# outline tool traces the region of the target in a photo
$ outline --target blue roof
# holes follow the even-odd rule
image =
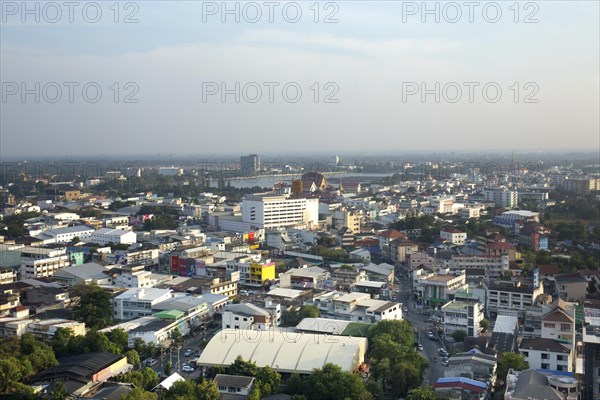
[[[448,377],[444,378],[439,378],[436,383],[462,383],[472,385],[484,389],[488,388],[486,383],[475,380],[469,378],[461,377]]]
[[[553,375],[564,376],[573,377],[573,372],[555,370],[543,369],[536,369],[536,371],[547,375],[548,374]]]

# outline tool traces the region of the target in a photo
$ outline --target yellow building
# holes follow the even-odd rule
[[[250,279],[251,283],[258,283],[262,285],[266,280],[275,280],[275,263],[271,261],[269,261],[262,263],[250,263]]]

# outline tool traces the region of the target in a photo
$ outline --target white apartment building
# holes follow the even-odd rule
[[[102,228],[98,230],[91,233],[88,239],[88,242],[95,243],[104,246],[110,243],[117,244],[131,244],[136,243],[137,237],[136,233],[132,231],[126,230],[107,228]]]
[[[567,346],[553,339],[538,338],[522,339],[519,347],[519,351],[525,358],[529,364],[529,367],[533,369],[543,369],[557,371],[573,372],[572,352]]]
[[[469,290],[466,281],[466,275],[464,271],[456,271],[452,273],[447,269],[440,270],[439,273],[427,273],[422,269],[413,270],[413,289],[421,298],[427,304],[438,306],[454,299],[454,295],[458,292]]]
[[[271,313],[261,308],[250,303],[241,303],[239,304],[229,304],[222,312],[222,329],[250,329],[265,330],[274,325],[275,321]]]
[[[488,285],[484,284],[487,292],[486,303],[486,313],[490,316],[495,316],[499,314],[512,315],[517,315],[524,312],[526,308],[529,308],[534,305],[539,296],[544,293],[543,284],[536,288],[530,285],[523,284],[519,281],[515,282],[500,282],[492,283]]]
[[[454,331],[462,330],[466,332],[468,336],[478,337],[481,331],[480,323],[484,318],[482,305],[477,302],[452,301],[442,306],[444,333],[447,335],[451,335]]]
[[[89,226],[83,225],[68,227],[63,227],[50,229],[43,232],[43,235],[48,236],[54,238],[57,243],[65,243],[70,242],[76,237],[85,242],[95,230]]]
[[[70,262],[65,247],[57,248],[52,248],[32,247],[28,246],[21,249],[20,279],[47,277],[53,276],[56,271],[62,268],[70,266]]]
[[[316,228],[318,224],[318,212],[319,206],[318,199],[297,198],[289,198],[283,195],[275,195],[271,193],[247,196],[241,203],[242,220],[246,223],[250,223],[254,228],[274,228],[290,226],[303,225],[310,229]]]
[[[129,271],[128,271],[116,276],[114,280],[114,285],[119,287],[130,288],[149,288],[153,287],[157,284],[157,280],[152,277],[152,273],[149,271],[145,271],[143,266],[139,266],[141,267],[133,268]]]
[[[467,235],[466,233],[454,228],[445,228],[440,231],[440,238],[444,240],[448,241],[455,245],[464,245]]]
[[[146,316],[152,315],[152,306],[173,297],[172,291],[169,289],[147,288],[132,288],[117,296],[113,300],[113,317],[117,320],[129,320]]]
[[[517,191],[509,190],[505,188],[488,188],[483,191],[486,200],[494,202],[497,207],[501,207],[509,209],[517,208],[518,204],[518,195]]]
[[[499,257],[495,256],[485,255],[471,256],[473,255],[456,255],[446,262],[446,266],[453,270],[481,269],[485,269],[485,274],[487,279],[497,279],[504,272],[509,271],[509,255],[503,255]]]

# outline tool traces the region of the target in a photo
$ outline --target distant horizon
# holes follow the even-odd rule
[[[241,156],[252,154],[256,154],[262,159],[289,159],[302,158],[315,159],[332,158],[339,155],[342,164],[350,158],[365,161],[376,161],[371,159],[377,157],[383,159],[379,161],[393,159],[408,158],[412,156],[431,161],[441,162],[427,158],[448,157],[454,161],[458,158],[463,157],[471,159],[482,158],[509,158],[514,157],[516,162],[520,158],[529,159],[550,156],[554,159],[558,157],[566,159],[576,156],[583,156],[592,158],[597,157],[600,164],[600,155],[598,151],[587,149],[577,149],[521,150],[517,151],[492,149],[455,151],[415,150],[410,151],[405,149],[401,152],[393,153],[389,150],[373,151],[360,153],[352,152],[305,152],[301,151],[293,152],[272,152],[264,151],[234,152],[230,151],[205,153],[165,153],[97,154],[84,155],[67,154],[48,156],[43,156],[31,154],[15,155],[0,155],[0,162],[25,162],[48,161],[87,160],[117,160],[134,159],[148,161],[171,161],[175,162],[179,159],[185,162],[216,159],[221,160],[234,160],[238,161]]]

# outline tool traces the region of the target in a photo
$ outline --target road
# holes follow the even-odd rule
[[[419,335],[419,341],[423,346],[424,350],[420,352],[423,357],[427,359],[429,367],[424,377],[424,385],[433,383],[443,376],[444,367],[441,363],[441,358],[438,353],[438,348],[443,346],[440,341],[433,341],[428,338],[428,333],[432,328],[432,323],[428,321],[429,317],[421,314],[416,310],[413,301],[412,291],[409,280],[402,277],[395,282],[395,287],[399,290],[398,295],[398,301],[402,302],[409,309],[408,313],[403,313],[403,318],[408,321],[416,328]],[[403,270],[399,266],[396,271]]]
[[[183,346],[178,350],[174,348],[168,350],[158,358],[159,362],[155,366],[151,367],[161,375],[170,359],[172,367],[172,372],[177,372],[184,377],[194,379],[198,377],[201,372],[200,369],[196,369],[193,373],[186,373],[181,370],[184,364],[190,360],[199,357],[194,354],[196,351],[200,350],[202,341],[206,338],[208,340],[213,337],[215,333],[219,331],[220,327],[216,327],[207,331],[205,336],[201,333],[196,334],[196,336],[185,336]],[[188,349],[192,350],[192,354],[188,357],[185,357],[185,353]]]

